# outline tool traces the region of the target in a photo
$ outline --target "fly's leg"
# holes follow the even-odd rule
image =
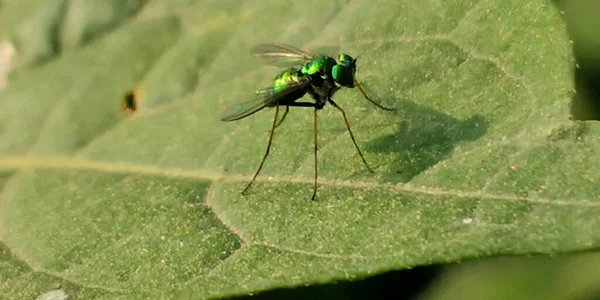
[[[267,148],[262,160],[256,172],[251,180],[246,187],[242,192],[244,195],[253,183],[260,172],[267,157],[270,151],[271,146],[273,137],[277,122],[279,110],[279,106],[275,106],[275,113],[272,127],[269,136]]]
[[[328,99],[328,102],[331,104],[342,113],[345,123],[351,138],[363,162],[367,168],[371,173],[375,173],[374,172],[370,167],[366,161],[359,147],[358,146],[352,131],[351,128],[347,115],[344,110],[331,99]]]
[[[355,82],[355,85],[367,100],[376,106],[384,110],[391,111],[397,110],[397,109],[385,107],[379,104],[374,101],[368,96],[361,83],[357,82]]]
[[[313,133],[314,137],[314,185],[313,194],[311,199],[314,200],[316,199],[318,183],[318,166],[317,162],[318,142],[318,120],[317,111],[324,107],[318,103],[306,102],[294,102],[288,105],[290,106],[305,107],[313,107],[314,109]]]
[[[317,110],[318,110],[315,106],[314,113],[314,121],[313,125],[314,125],[313,129],[314,139],[314,185],[313,194],[311,200],[315,200],[317,192],[317,186],[318,170],[317,166],[318,166],[317,162],[318,142],[318,134],[317,136],[318,128],[318,121]]]
[[[275,128],[279,127],[282,122],[283,122],[289,111],[289,106],[286,106],[285,109],[284,113],[282,117],[279,121],[275,126]]]

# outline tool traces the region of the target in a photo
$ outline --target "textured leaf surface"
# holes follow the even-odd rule
[[[85,1],[63,1],[51,10],[43,5],[27,14],[15,5],[2,6],[0,16],[19,14],[23,17],[7,19],[22,61],[0,96],[0,233],[3,244],[0,269],[3,296],[10,299],[36,296],[60,287],[68,295],[80,297],[133,298],[187,296],[202,298],[261,291],[265,289],[361,277],[387,270],[501,254],[559,253],[599,246],[600,206],[596,196],[600,173],[592,166],[600,158],[598,128],[595,123],[573,123],[568,120],[569,97],[572,93],[572,51],[560,15],[549,1],[343,1],[285,1],[236,1]],[[313,167],[311,110],[294,108],[276,133],[274,146],[262,174],[247,197],[239,194],[262,158],[272,117],[268,110],[238,122],[221,123],[218,116],[227,105],[248,100],[256,89],[267,86],[279,69],[263,66],[247,54],[252,46],[266,42],[290,43],[309,50],[332,49],[360,55],[358,75],[385,104],[400,108],[394,113],[380,111],[352,90],[340,91],[334,98],[348,113],[359,143],[377,174],[368,174],[354,149],[338,112],[329,106],[319,113],[319,200],[311,202]],[[121,95],[135,86],[144,93],[141,109],[129,118],[119,112]]]

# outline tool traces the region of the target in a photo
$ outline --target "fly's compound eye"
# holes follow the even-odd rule
[[[353,68],[343,65],[339,64],[335,66],[334,66],[332,70],[332,76],[335,82],[342,86],[347,87],[353,87],[354,85],[354,73]]]

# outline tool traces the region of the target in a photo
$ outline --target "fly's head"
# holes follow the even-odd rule
[[[345,53],[338,56],[338,63],[333,67],[332,72],[332,76],[335,82],[341,86],[353,88],[355,84],[356,62],[358,60]]]

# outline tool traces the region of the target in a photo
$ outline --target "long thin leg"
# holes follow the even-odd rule
[[[314,187],[313,194],[311,199],[314,200],[316,199],[317,189],[318,167],[317,162],[318,142],[318,138],[317,134],[318,130],[318,124],[317,111],[322,107],[317,107],[316,103],[310,102],[294,102],[286,104],[286,111],[284,115],[280,121],[276,125],[277,115],[277,110],[273,125],[275,126],[272,129],[271,136],[269,140],[269,145],[266,153],[256,174],[246,189],[249,187],[260,170],[268,153],[274,129],[282,122],[289,109],[289,106],[300,107],[314,107],[314,126],[313,130],[314,136],[314,155],[315,161],[314,168]]]
[[[289,106],[286,106],[285,109],[285,111],[282,117],[279,121],[275,126],[275,128],[279,127],[279,125],[283,122],[289,111]]]
[[[318,142],[317,138],[318,138],[317,134],[318,126],[317,109],[315,107],[314,112],[314,126],[313,130],[314,138],[314,188],[312,199],[313,200],[315,200],[317,191],[318,166],[317,163]]]
[[[374,172],[370,167],[366,161],[359,147],[358,146],[352,131],[350,125],[348,118],[344,110],[331,99],[328,99],[329,104],[330,103],[341,112],[345,121],[345,123],[351,138],[363,162],[367,168],[371,173],[375,173]]]
[[[393,108],[388,108],[381,105],[372,100],[366,93],[361,83],[357,82],[355,82],[355,85],[360,91],[366,99],[376,106],[384,110],[391,111],[398,110]]]
[[[271,146],[274,133],[278,117],[279,110],[279,106],[275,106],[275,113],[272,127],[270,133],[267,148],[262,160],[256,172],[251,180],[246,187],[242,192],[242,194],[245,194],[246,192],[250,187],[253,183],[260,172],[267,157],[270,151]]]

